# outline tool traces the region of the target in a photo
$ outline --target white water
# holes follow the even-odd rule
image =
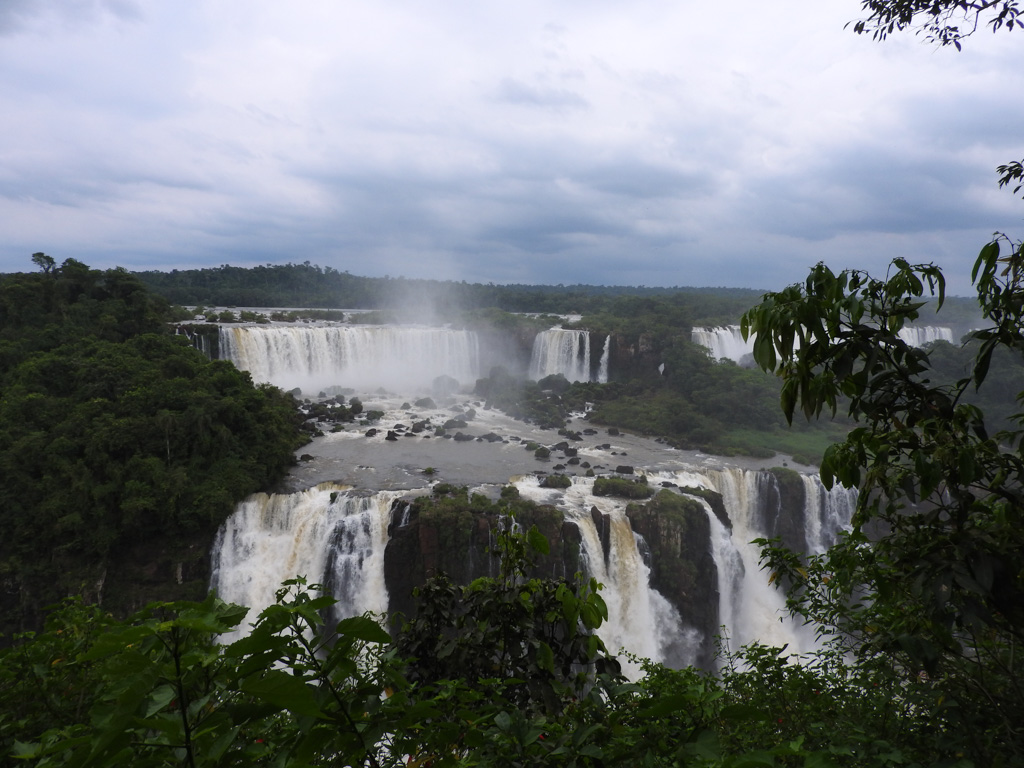
[[[649,586],[650,570],[640,553],[637,538],[625,513],[626,501],[593,495],[593,478],[573,478],[573,485],[561,492],[540,488],[536,476],[517,479],[515,484],[523,497],[542,503],[555,505],[579,528],[582,542],[582,561],[589,575],[605,586],[601,593],[608,609],[608,619],[598,633],[610,651],[616,653],[623,648],[642,657],[661,660],[666,658],[669,646],[678,645],[687,632],[679,613],[666,598]],[[609,548],[606,558],[599,531],[590,511],[594,508],[607,517]],[[624,669],[632,678],[639,676],[639,668],[626,662]],[[695,653],[689,659],[673,659],[678,663],[692,663]]]
[[[393,492],[355,495],[343,486],[327,483],[295,494],[255,494],[240,504],[222,527],[213,548],[214,558],[211,586],[223,600],[249,607],[248,622],[254,621],[262,610],[273,603],[282,582],[297,576],[304,576],[309,583],[324,583],[338,601],[335,611],[338,619],[370,612],[383,614],[388,609],[388,595],[384,577],[384,550],[387,543],[391,504],[400,494]]]
[[[812,631],[789,618],[783,592],[769,584],[769,576],[760,566],[760,548],[751,542],[758,538],[770,538],[770,511],[765,508],[768,486],[775,484],[775,478],[767,473],[738,469],[725,469],[706,473],[711,487],[721,493],[732,525],[731,532],[721,524],[707,506],[712,527],[712,543],[715,561],[719,571],[720,617],[734,650],[755,640],[775,646],[788,645],[791,652],[800,653],[812,650],[817,644]],[[856,501],[856,492],[837,486],[826,492],[817,476],[802,476],[805,489],[804,530],[809,552],[821,553],[833,542],[837,533],[849,524]]]
[[[712,357],[716,360],[724,358],[740,363],[753,354],[754,337],[744,340],[738,324],[721,327],[696,327],[692,329],[691,340],[695,343],[708,349]],[[921,347],[938,340],[942,340],[954,343],[953,331],[950,327],[936,326],[907,326],[898,331],[898,336],[910,346]]]
[[[255,381],[270,383],[287,390],[298,388],[311,395],[334,386],[366,391],[381,388],[411,393],[429,391],[434,380],[441,375],[452,377],[463,386],[471,386],[479,376],[479,348],[476,334],[470,331],[418,326],[221,326],[219,339],[221,356],[250,373]]]
[[[339,616],[387,611],[388,597],[384,576],[384,555],[392,503],[402,492],[351,492],[341,485],[326,484],[288,495],[257,494],[241,504],[225,524],[215,545],[212,584],[224,599],[251,606],[250,622],[271,602],[282,581],[301,574],[311,582],[324,582],[339,601]],[[605,585],[602,594],[609,608],[609,619],[600,634],[612,652],[624,647],[640,655],[681,664],[696,656],[701,639],[667,599],[649,586],[650,571],[643,557],[643,542],[632,532],[623,501],[593,496],[593,480],[577,476],[566,491],[542,489],[532,476],[515,481],[523,496],[556,506],[580,529],[583,561],[590,575]],[[630,464],[677,467],[660,474],[678,485],[710,488],[721,493],[733,528],[724,525],[705,503],[711,526],[710,550],[718,573],[720,618],[734,648],[754,639],[800,651],[813,647],[814,637],[787,617],[782,594],[769,584],[751,539],[767,536],[766,483],[775,483],[774,475],[740,468],[721,469],[684,463],[675,452],[660,447],[655,453],[630,443]],[[276,328],[235,326],[222,329],[221,350],[260,380],[313,389],[337,384],[354,386],[361,376],[402,373],[395,387],[410,391],[409,360],[395,361],[395,352],[368,349],[364,356],[344,357],[336,349],[356,349],[395,338],[396,349],[416,338],[430,349],[430,361],[442,360],[426,377],[476,366],[475,335],[440,329],[324,327]],[[805,476],[806,504],[802,514],[808,551],[821,552],[849,520],[854,496],[840,488],[826,493],[816,477]],[[575,364],[579,380],[586,380],[591,371],[588,333],[558,330],[546,332],[549,343],[537,357],[555,360],[563,374]],[[525,455],[519,443],[444,445],[432,439],[423,443],[428,465],[440,467],[441,476],[457,470],[455,455],[438,449],[454,447],[507,468],[506,452]],[[374,442],[357,434],[342,433],[332,444],[352,446],[346,453],[314,461],[323,477],[342,477],[348,465],[365,463]],[[627,455],[620,446],[581,446],[579,455],[597,463],[622,461],[613,455]],[[386,455],[367,469],[371,476],[378,466],[394,467],[397,446],[381,442]],[[606,557],[591,508],[602,513],[609,546]],[[330,375],[329,383],[300,384],[297,378]],[[597,370],[607,377],[608,338]]]
[[[608,335],[605,340],[604,350],[600,359],[597,379],[598,383],[607,383],[609,379],[609,372],[610,356],[612,341],[612,336]]]
[[[726,358],[738,363],[753,353],[753,336],[748,340],[744,340],[738,324],[721,327],[692,328],[691,338],[693,342],[706,348],[715,360]]]
[[[599,362],[599,368],[596,380],[591,377],[591,355],[590,332],[583,330],[568,330],[555,328],[538,333],[534,340],[529,371],[530,378],[536,381],[550,375],[561,374],[570,382],[588,382],[594,380],[604,383],[608,381],[608,360],[610,356],[611,336],[606,338],[603,352]]]
[[[835,486],[830,490],[826,489],[817,475],[802,475],[805,491],[805,531],[808,554],[822,554],[835,542],[837,534],[849,525],[855,510],[857,498],[855,493],[839,486]]]
[[[898,336],[909,345],[915,347],[922,347],[933,342],[941,340],[951,343],[955,343],[952,329],[948,327],[936,326],[905,326],[898,332]]]
[[[199,333],[192,333],[178,326],[175,331],[175,335],[184,335],[188,340],[190,344],[204,354],[208,358],[213,358],[213,353],[210,341],[210,336]]]
[[[243,502],[222,528],[214,548],[213,587],[228,601],[251,606],[250,622],[271,602],[282,581],[302,574],[311,582],[323,582],[339,601],[335,618],[388,610],[388,593],[384,578],[384,559],[392,504],[403,492],[354,493],[341,485],[325,484],[289,495],[258,494]],[[582,543],[581,560],[587,574],[599,580],[610,615],[599,634],[613,653],[622,647],[641,656],[680,665],[696,660],[702,639],[665,596],[650,587],[650,570],[643,557],[643,540],[633,532],[625,513],[626,501],[593,495],[593,479],[576,477],[570,489],[541,489],[536,475],[514,480],[523,497],[559,508],[579,529]],[[759,548],[750,541],[770,535],[766,492],[776,479],[769,473],[739,469],[664,471],[658,476],[683,486],[708,488],[720,492],[733,528],[726,527],[701,498],[711,526],[710,550],[717,570],[719,618],[732,649],[755,640],[803,653],[816,647],[813,633],[788,617],[782,592],[771,586],[759,563]],[[820,552],[849,521],[856,495],[841,488],[825,491],[817,477],[805,476],[806,505],[803,511],[809,550]],[[590,510],[597,508],[608,545],[606,556],[600,531]],[[635,677],[640,671],[627,665],[627,673]]]
[[[725,470],[711,474],[715,490],[722,494],[733,527],[728,542],[721,542],[720,561],[728,576],[719,581],[730,593],[720,619],[727,628],[731,647],[736,649],[755,640],[774,646],[788,645],[790,650],[798,653],[810,650],[814,644],[814,638],[788,617],[784,594],[769,583],[769,577],[760,567],[760,549],[752,540],[766,536],[761,515],[762,490],[758,487],[764,475],[741,470]]]

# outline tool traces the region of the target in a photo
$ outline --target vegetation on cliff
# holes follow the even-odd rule
[[[212,362],[168,331],[164,319],[167,305],[124,270],[96,271],[71,259],[58,266],[45,256],[43,272],[0,276],[0,524],[0,629],[39,627],[44,606],[68,594],[80,594],[125,612],[167,593],[135,594],[132,582],[118,585],[125,562],[137,555],[143,568],[163,568],[164,589],[199,598],[207,589],[206,552],[214,531],[241,498],[278,480],[293,462],[293,450],[301,444],[292,398],[271,387],[254,387],[249,377],[224,361]],[[184,552],[189,541],[200,542],[191,554]],[[164,556],[177,550],[176,566]]]

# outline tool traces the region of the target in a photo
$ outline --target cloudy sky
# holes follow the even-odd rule
[[[29,270],[31,252],[136,270],[309,261],[358,274],[505,282],[741,286],[775,289],[801,279],[815,261],[883,273],[892,256],[940,263],[957,293],[967,293],[970,263],[994,230],[1023,234],[1024,203],[996,186],[995,166],[1024,156],[1024,67],[1019,66],[1024,34],[978,32],[961,53],[931,47],[910,35],[879,44],[842,28],[858,16],[859,0],[735,0],[729,4],[675,0],[202,0],[0,0],[0,272]]]

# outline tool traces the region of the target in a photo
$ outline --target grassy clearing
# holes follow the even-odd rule
[[[722,445],[734,448],[736,452],[751,455],[763,455],[766,450],[791,455],[795,461],[803,464],[818,465],[826,449],[832,444],[843,440],[849,428],[848,425],[824,422],[813,428],[783,429],[772,431],[759,431],[747,429],[734,429],[723,435],[720,441]]]

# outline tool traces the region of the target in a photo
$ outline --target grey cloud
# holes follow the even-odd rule
[[[638,161],[630,162],[624,160],[616,164],[602,165],[581,170],[576,177],[580,182],[602,192],[618,196],[639,199],[668,197],[679,198],[690,198],[712,193],[716,184],[708,174],[678,171],[672,168],[652,165]]]
[[[143,17],[141,9],[136,0],[1,0],[0,5],[0,34],[13,34],[32,26],[42,26],[55,23],[74,26],[93,23],[108,15],[123,21],[136,21]]]
[[[588,101],[578,94],[566,89],[532,86],[517,80],[507,78],[502,80],[497,89],[495,97],[497,101],[511,104],[552,109],[585,109],[589,107]]]

